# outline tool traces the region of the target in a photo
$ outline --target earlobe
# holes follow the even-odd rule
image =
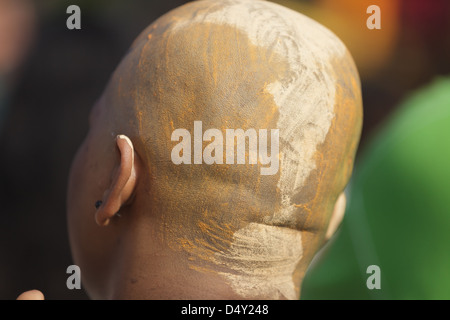
[[[338,228],[343,219],[345,213],[346,205],[346,197],[344,192],[342,192],[339,196],[335,204],[333,212],[325,235],[325,239],[328,240],[332,237]]]
[[[116,142],[120,155],[119,163],[113,173],[112,182],[103,199],[96,202],[96,207],[98,206],[95,216],[96,223],[100,226],[107,226],[109,223],[111,218],[119,211],[121,207],[129,201],[133,194],[136,186],[136,171],[133,145],[130,139],[124,135],[120,135],[116,137]]]

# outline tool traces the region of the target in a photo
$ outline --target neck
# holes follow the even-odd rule
[[[197,267],[187,264],[182,253],[170,253],[162,252],[136,256],[129,255],[123,257],[120,261],[129,261],[114,272],[115,277],[112,282],[110,299],[126,300],[130,299],[147,300],[204,300],[269,299],[298,299],[298,292],[294,291],[291,277],[273,275],[269,278],[256,275],[239,275],[232,271],[227,272],[210,270],[205,271],[203,267]]]
[[[187,265],[184,261],[180,261],[180,253],[162,252],[131,257],[132,256],[124,257],[123,261],[129,262],[118,270],[111,286],[111,296],[108,298],[123,300],[133,299],[144,300],[191,300],[214,299],[227,300],[240,298],[230,287],[218,273],[198,271]]]
[[[120,262],[113,268],[108,299],[175,299],[179,300],[190,299],[219,299],[223,300],[244,299],[299,299],[299,287],[294,285],[293,272],[299,259],[296,254],[291,264],[283,252],[276,254],[272,251],[270,257],[261,249],[249,256],[248,261],[243,261],[243,252],[237,251],[237,247],[243,247],[236,243],[236,248],[232,247],[225,253],[217,255],[214,262],[200,264],[193,253],[169,248],[164,242],[162,236],[152,228],[145,227],[146,223],[138,223],[123,239],[123,245],[114,260]],[[295,283],[299,284],[300,280],[297,276]],[[251,245],[255,250],[255,242]]]

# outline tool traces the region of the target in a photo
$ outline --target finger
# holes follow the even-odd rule
[[[38,290],[31,290],[23,293],[17,297],[17,300],[44,300],[44,295]]]

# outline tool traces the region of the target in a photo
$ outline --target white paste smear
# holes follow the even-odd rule
[[[277,126],[280,130],[280,178],[277,184],[281,194],[281,209],[265,219],[265,223],[270,224],[282,223],[289,225],[296,208],[291,200],[292,196],[299,193],[309,175],[316,167],[314,155],[318,146],[323,143],[330,128],[334,113],[336,86],[330,61],[343,56],[347,50],[342,42],[330,31],[311,19],[296,12],[273,3],[255,0],[225,0],[213,2],[220,10],[213,10],[205,15],[197,15],[192,20],[179,23],[174,29],[182,28],[187,23],[210,23],[230,25],[246,33],[254,45],[270,49],[288,61],[290,70],[286,75],[265,87],[273,96],[280,112]],[[234,290],[244,296],[273,292],[274,299],[280,296],[295,299],[292,275],[302,255],[300,232],[285,228],[278,230],[257,224],[250,225],[234,233],[234,241],[229,252],[217,255],[218,261],[225,263],[232,270],[236,270],[237,274],[224,274],[232,284]]]
[[[292,195],[298,193],[316,164],[313,158],[317,146],[324,142],[334,116],[335,89],[336,85],[330,65],[330,60],[344,55],[346,51],[344,44],[330,31],[313,20],[292,10],[270,2],[255,0],[225,0],[212,2],[222,8],[204,15],[196,15],[192,21],[182,22],[175,26],[175,31],[189,23],[210,23],[231,25],[246,33],[254,45],[272,49],[277,54],[287,59],[291,71],[288,76],[266,86],[279,108],[279,119],[276,127],[280,129],[280,179],[278,184],[282,199],[282,209],[266,222],[271,223],[284,223],[292,220],[290,216],[296,208],[291,202]]]
[[[303,254],[301,239],[301,232],[296,230],[254,223],[250,224],[234,233],[232,245],[226,253],[220,253],[215,255],[215,262],[226,267],[233,267],[231,272],[223,273],[219,273],[227,278],[235,292],[244,298],[263,297],[269,299],[278,299],[282,298],[291,299],[296,299],[296,293],[292,279],[292,275]]]

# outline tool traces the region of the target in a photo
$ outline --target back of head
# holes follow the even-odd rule
[[[166,14],[151,25],[139,36],[114,74],[102,100],[108,107],[108,116],[111,132],[128,134],[144,166],[145,178],[139,196],[146,203],[145,216],[158,226],[159,238],[182,259],[187,259],[190,268],[201,273],[218,275],[241,297],[296,298],[302,278],[310,261],[322,243],[334,207],[350,176],[361,127],[362,110],[358,75],[347,49],[330,31],[305,16],[270,2],[253,0],[206,0],[189,3]]]

